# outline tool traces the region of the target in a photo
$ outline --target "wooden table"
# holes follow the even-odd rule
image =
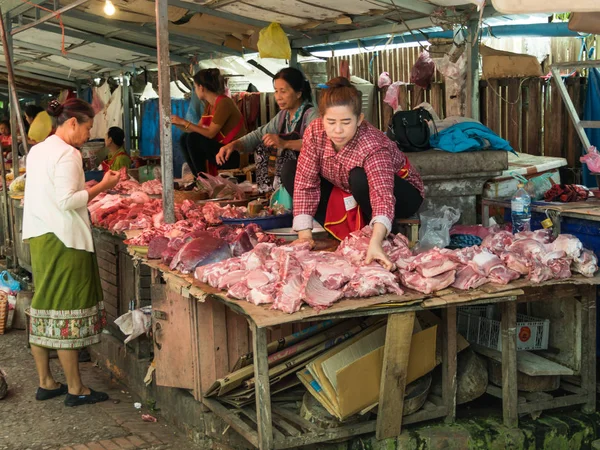
[[[481,304],[499,303],[502,309],[503,375],[502,395],[505,425],[518,426],[518,414],[574,404],[583,404],[587,412],[595,409],[595,285],[600,283],[600,277],[589,279],[581,277],[533,286],[525,280],[519,280],[508,286],[486,285],[477,290],[466,292],[448,289],[429,296],[408,291],[404,296],[390,295],[364,299],[346,299],[319,313],[307,307],[291,315],[242,301],[232,300],[221,291],[197,282],[192,277],[171,273],[164,265],[148,260],[148,265],[167,279],[177,279],[187,294],[200,302],[215,301],[244,316],[248,321],[252,334],[252,344],[256,385],[256,414],[252,413],[257,426],[253,428],[239,418],[238,411],[231,409],[214,399],[198,397],[204,404],[258,449],[282,449],[346,438],[375,431],[378,439],[399,436],[403,425],[444,417],[449,423],[455,419],[457,378],[457,333],[456,328],[457,306]],[[296,322],[311,322],[355,317],[388,315],[379,406],[377,420],[326,430],[317,427],[292,412],[271,405],[267,343],[267,327]],[[581,387],[569,386],[574,395],[556,399],[551,402],[517,404],[516,306],[518,302],[544,301],[549,289],[559,292],[579,292],[584,328],[583,353],[586,357],[582,372]],[[443,346],[442,350],[443,396],[441,404],[432,409],[402,417],[408,354],[400,349],[410,345],[415,312],[431,308],[442,308]],[[286,435],[272,425],[274,421],[284,420],[302,429],[302,433]]]

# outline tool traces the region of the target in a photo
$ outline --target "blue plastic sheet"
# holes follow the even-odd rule
[[[583,118],[586,121],[600,121],[600,70],[596,68],[589,70],[587,89]],[[591,187],[597,187],[597,183],[595,177],[590,175],[590,172],[586,164],[582,164],[582,177],[584,185]],[[599,149],[600,149],[600,129],[586,129],[586,133],[592,145]],[[585,154],[585,150],[582,145],[582,155]]]
[[[160,156],[159,113],[158,99],[152,99],[142,103],[141,108],[140,147],[140,156]],[[173,169],[175,178],[181,177],[181,170],[184,160],[180,146],[180,140],[183,133],[178,127],[172,127],[173,155]],[[172,115],[184,116],[191,100],[177,100],[173,99],[171,102]]]

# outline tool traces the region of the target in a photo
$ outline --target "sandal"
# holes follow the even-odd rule
[[[59,382],[60,386],[58,388],[50,390],[39,387],[36,392],[36,397],[35,395],[36,400],[41,401],[48,400],[68,393],[68,386]]]
[[[67,393],[66,397],[64,401],[65,406],[73,407],[88,404],[93,404],[105,401],[109,399],[109,395],[103,392],[98,392],[90,389],[90,395],[75,395]]]

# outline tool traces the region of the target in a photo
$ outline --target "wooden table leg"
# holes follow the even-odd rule
[[[516,327],[516,302],[509,301],[501,304],[502,316],[501,322],[502,350],[502,393],[504,425],[511,428],[518,428],[518,398],[517,375]]]
[[[267,328],[258,328],[255,324],[251,324],[253,339],[254,373],[256,384],[256,407],[258,434],[259,450],[269,450],[273,448],[273,441],[272,418],[269,377],[267,345]]]
[[[376,433],[377,439],[384,439],[398,436],[401,430],[406,382],[410,349],[414,325],[415,315],[414,311],[404,313],[392,314],[388,316],[383,364],[382,369]]]
[[[581,366],[582,387],[586,390],[588,396],[588,400],[583,406],[582,410],[586,413],[592,413],[596,411],[596,294],[596,286],[591,286],[587,287],[582,287],[582,298],[581,302],[582,308],[582,333],[581,340],[582,344],[581,353],[582,357]]]
[[[457,311],[456,306],[450,306],[447,308],[443,309],[443,321],[444,327],[443,334],[442,365],[442,394],[443,402],[447,409],[446,422],[454,422],[456,415],[457,372]]]

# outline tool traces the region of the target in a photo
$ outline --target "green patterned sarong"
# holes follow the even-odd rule
[[[35,290],[30,311],[30,343],[42,347],[57,349],[79,349],[99,342],[101,332],[106,323],[105,313],[102,301],[103,297],[96,255],[87,251],[67,248],[52,232],[29,240],[32,262],[32,268]]]

